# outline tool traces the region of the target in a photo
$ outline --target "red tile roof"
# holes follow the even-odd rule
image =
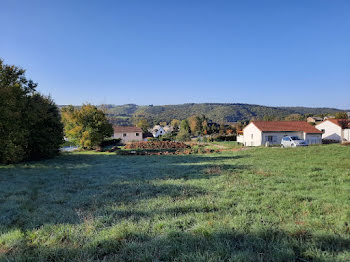
[[[138,127],[132,126],[113,126],[114,132],[115,133],[132,133],[137,132],[142,133],[142,129]]]
[[[328,121],[329,121],[341,127],[343,127],[345,125],[349,126],[347,127],[350,128],[350,120],[348,119],[328,119],[323,122]]]
[[[252,123],[260,130],[264,132],[268,132],[270,131],[274,132],[283,131],[302,131],[306,133],[321,133],[323,132],[319,130],[315,128],[315,127],[304,121],[253,121]]]

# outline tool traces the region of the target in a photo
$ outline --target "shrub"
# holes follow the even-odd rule
[[[117,138],[119,139],[110,138],[112,139],[107,139],[101,142],[99,145],[101,147],[115,146],[120,145],[121,139]]]
[[[330,144],[339,143],[339,141],[337,140],[326,139],[322,139],[322,143],[325,144]]]
[[[236,141],[236,135],[221,135],[214,137],[214,141],[219,141],[217,142],[226,141]]]
[[[149,141],[160,141],[159,137],[150,137],[146,139]]]
[[[162,141],[173,141],[174,139],[171,133],[167,133],[169,134],[166,134],[162,136],[159,137],[159,140]]]

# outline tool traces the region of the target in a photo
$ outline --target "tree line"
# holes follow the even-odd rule
[[[230,124],[232,125],[222,123],[218,124],[211,121],[206,116],[202,114],[203,115],[193,115],[185,119],[181,120],[177,119],[173,119],[168,123],[164,121],[157,123],[161,126],[165,126],[169,125],[172,127],[172,131],[169,133],[164,135],[158,139],[167,140],[187,141],[191,140],[191,137],[207,137],[216,135],[225,136],[236,135],[237,128],[240,130],[244,125],[241,123]],[[152,126],[146,119],[141,117],[135,121],[136,126],[141,128],[145,134],[148,134]]]
[[[209,119],[216,123],[235,122],[245,122],[249,121],[253,118],[262,120],[265,116],[268,117],[280,118],[279,121],[293,114],[304,115],[302,116],[310,115],[315,116],[320,114],[327,115],[333,115],[338,112],[342,112],[342,110],[331,108],[319,108],[297,107],[275,107],[246,104],[234,104],[212,103],[204,103],[200,104],[188,103],[190,104],[170,105],[153,105],[139,106],[134,104],[122,105],[106,105],[106,113],[110,119],[110,120],[119,125],[130,125],[135,122],[135,119],[141,118],[145,118],[150,124],[154,125],[160,122],[165,122],[170,123],[174,119],[178,119],[183,120],[195,115],[199,116],[204,115]]]

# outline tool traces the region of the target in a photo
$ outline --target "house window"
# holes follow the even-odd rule
[[[253,139],[253,134],[251,134],[251,139]]]
[[[139,136],[139,133],[136,133],[136,136]]]
[[[126,137],[127,134],[125,133],[123,133],[123,137]]]

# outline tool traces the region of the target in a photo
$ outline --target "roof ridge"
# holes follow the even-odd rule
[[[253,123],[260,131],[264,132],[289,131],[302,131],[306,133],[323,133],[307,122],[305,121],[253,121],[250,123]]]

